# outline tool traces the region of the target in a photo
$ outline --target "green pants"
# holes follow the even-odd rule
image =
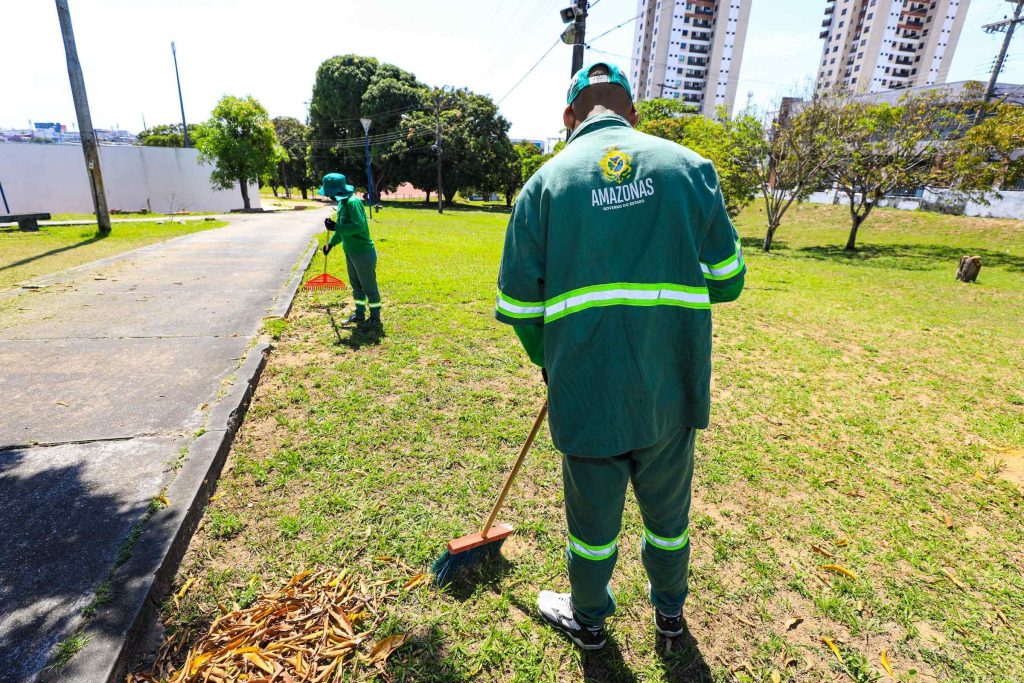
[[[694,461],[695,429],[683,427],[653,446],[610,458],[563,457],[564,492],[569,535],[567,550],[568,569],[573,605],[579,620],[590,625],[600,624],[616,610],[609,583],[615,565],[627,485],[631,480],[644,522],[641,557],[651,585],[650,598],[655,607],[669,615],[678,614],[686,598],[690,550],[688,524]]]
[[[377,254],[375,249],[371,249],[369,252],[352,255],[346,254],[346,260],[348,276],[352,287],[353,296],[356,306],[364,308],[368,305],[372,311],[377,311],[381,306],[381,298],[377,282],[376,273]]]

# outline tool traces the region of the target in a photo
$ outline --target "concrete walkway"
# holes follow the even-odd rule
[[[173,576],[174,545],[186,544],[211,482],[217,474],[262,363],[259,334],[263,317],[286,312],[301,274],[296,268],[311,251],[311,239],[322,227],[323,211],[236,215],[229,227],[192,234],[43,280],[49,285],[8,300],[9,312],[0,316],[0,629],[0,681],[36,680],[57,644],[83,626],[82,611],[94,601],[96,589],[108,580],[111,596],[84,625],[90,641],[66,669],[42,676],[55,680],[105,681],[124,654],[120,648],[147,606],[154,578]],[[171,505],[144,519],[152,501],[163,493]],[[142,531],[135,546],[125,545],[135,527]],[[111,575],[119,557],[132,557]]]

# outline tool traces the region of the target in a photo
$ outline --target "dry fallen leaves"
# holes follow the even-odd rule
[[[377,614],[379,605],[372,604],[373,596],[358,588],[357,583],[347,572],[334,573],[302,571],[278,591],[262,595],[252,606],[244,610],[235,604],[230,609],[222,605],[208,632],[182,656],[186,648],[181,640],[171,636],[160,649],[150,672],[128,675],[127,683],[223,683],[246,680],[326,682],[340,676],[345,664],[380,665],[406,641],[406,634],[389,635],[367,651],[363,649],[378,622],[365,624],[371,613]],[[190,579],[175,595],[176,600],[183,596],[192,584]]]
[[[883,650],[880,657],[882,666],[888,675],[895,678],[895,674],[887,654],[887,650]]]
[[[948,513],[944,513],[944,523],[947,529],[953,530],[954,524],[952,517]]]
[[[840,651],[836,644],[830,639],[826,637],[821,637],[821,641],[829,647],[832,651],[836,657],[840,664],[844,664],[844,661]]]
[[[832,564],[824,564],[819,567],[820,569],[831,572],[840,574],[852,579],[856,580],[858,577],[856,573],[840,565]]]
[[[835,555],[827,550],[817,545],[812,545],[811,550],[829,559],[835,558]]]

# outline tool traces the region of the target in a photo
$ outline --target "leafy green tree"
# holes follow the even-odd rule
[[[756,121],[746,116],[743,124],[730,124],[701,116],[684,116],[658,119],[642,123],[638,128],[644,132],[674,141],[692,150],[713,162],[719,177],[721,188],[729,215],[734,218],[754,199],[759,188],[758,178],[740,159],[747,155],[743,150],[750,150],[761,144],[761,134]]]
[[[531,142],[521,141],[512,146],[513,156],[509,157],[508,161],[502,169],[502,188],[507,206],[511,206],[513,200],[516,194],[522,187],[529,176],[525,175],[524,170],[526,165],[532,163],[532,160],[543,156],[541,150]]]
[[[774,236],[785,214],[793,203],[806,199],[825,177],[825,171],[837,149],[827,144],[829,109],[823,100],[812,100],[798,111],[783,111],[767,128],[751,116],[741,116],[736,119],[723,121],[733,140],[742,142],[731,149],[735,165],[757,180],[758,190],[764,202],[767,225],[762,247],[765,252],[770,251]]]
[[[314,182],[308,166],[309,136],[309,128],[293,117],[275,117],[272,121],[277,139],[287,154],[287,158],[278,161],[275,172],[268,181],[276,193],[277,186],[283,186],[286,197],[290,197],[291,187],[298,186],[304,199],[308,197],[308,190]]]
[[[402,155],[391,153],[392,144],[397,141],[406,114],[423,109],[426,86],[416,80],[415,76],[391,64],[382,63],[375,59],[351,54],[329,58],[317,70],[310,107],[310,145],[309,162],[314,178],[333,171],[344,172],[353,184],[366,187],[368,183],[365,155],[364,131],[359,118],[372,119],[370,134],[372,167],[376,194],[384,190],[393,190],[401,181]]]
[[[991,115],[966,133],[960,144],[960,154],[956,160],[954,171],[963,187],[970,187],[985,192],[1012,185],[1024,179],[1024,122],[1024,106],[1002,104],[995,107]]]
[[[522,161],[522,179],[524,183],[546,163],[564,149],[567,141],[561,140],[554,147],[550,153],[525,157]]]
[[[636,103],[636,108],[640,116],[641,125],[653,121],[695,114],[699,113],[699,108],[676,99],[668,98],[653,98]]]
[[[144,130],[138,134],[139,144],[145,146],[170,147],[184,147],[181,124],[160,124]],[[198,124],[188,124],[188,129],[190,141],[195,141]]]
[[[442,165],[444,201],[450,206],[459,190],[478,189],[498,189],[501,185],[494,180],[502,176],[502,167],[510,161],[511,146],[507,134],[511,124],[498,112],[497,107],[490,98],[464,90],[441,93]],[[400,138],[389,150],[391,155],[401,158],[401,179],[429,193],[437,191],[437,151],[434,147],[435,116],[433,111],[411,112],[403,117]],[[433,103],[435,98],[431,96],[427,101]]]
[[[830,104],[825,140],[833,149],[826,169],[828,178],[847,199],[852,224],[845,249],[854,252],[860,226],[866,221],[872,210],[885,195],[901,188],[949,189],[955,182],[956,155],[963,149],[956,141],[970,128],[968,113],[975,105],[968,95],[954,98],[944,91],[934,91],[921,95],[905,95],[896,106],[886,103],[873,103],[859,99],[838,100]],[[969,193],[971,188],[964,186],[962,192]]]
[[[196,144],[201,162],[215,165],[210,179],[214,187],[228,190],[237,183],[241,190],[244,209],[250,209],[248,183],[257,181],[273,172],[278,161],[285,158],[286,154],[278,142],[273,126],[265,109],[259,102],[250,96],[243,98],[225,95],[217,104],[208,120],[199,126],[196,132]]]

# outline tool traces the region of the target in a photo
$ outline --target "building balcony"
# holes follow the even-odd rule
[[[691,44],[689,47],[689,52],[696,54],[709,54],[710,50],[707,46],[697,45]]]
[[[909,69],[894,69],[891,75],[895,78],[906,78],[910,77],[911,73]]]
[[[689,57],[686,62],[688,65],[695,66],[705,67],[707,63],[707,59],[696,57]]]
[[[819,39],[823,39],[827,38],[830,32],[828,29],[826,29],[819,33]]]
[[[897,51],[904,52],[913,54],[917,52],[917,45],[912,43],[900,43],[897,47]]]
[[[832,18],[826,18],[821,24],[823,28],[826,28],[832,25]]]
[[[914,62],[912,58],[908,56],[897,56],[894,60],[895,64],[908,66],[912,66]]]
[[[830,5],[826,7],[825,12],[825,16],[829,16],[833,14],[835,10],[835,6],[834,5]]]
[[[683,72],[684,77],[693,78],[703,78],[706,72],[707,71],[701,71],[692,69],[689,69]]]

